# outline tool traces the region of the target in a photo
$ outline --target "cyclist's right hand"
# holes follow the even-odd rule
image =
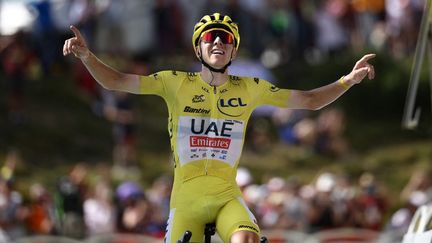
[[[72,32],[73,32],[75,36],[66,40],[63,47],[63,55],[65,56],[70,54],[73,53],[77,58],[84,59],[88,58],[90,56],[90,52],[88,48],[85,40],[78,29],[75,26],[71,25],[70,28]]]

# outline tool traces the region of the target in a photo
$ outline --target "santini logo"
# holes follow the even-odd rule
[[[203,114],[209,114],[210,112],[210,110],[199,108],[193,108],[189,106],[187,106],[184,108],[184,112],[190,113]]]

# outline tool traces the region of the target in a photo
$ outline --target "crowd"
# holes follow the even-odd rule
[[[171,177],[161,177],[154,181],[151,187],[144,190],[140,183],[128,180],[113,184],[109,174],[103,173],[103,169],[97,167],[97,174],[92,174],[85,163],[79,163],[73,166],[68,174],[59,177],[53,191],[40,183],[35,182],[29,187],[27,192],[18,191],[14,189],[15,179],[12,175],[8,180],[2,176],[0,182],[0,228],[5,237],[12,240],[30,235],[55,235],[78,239],[82,239],[88,236],[112,233],[129,233],[150,235],[154,237],[162,238],[164,234],[166,221],[168,216],[169,200],[171,185]],[[16,158],[10,156],[2,171],[6,171]]]
[[[164,67],[164,59],[174,62],[177,57],[181,57],[182,68],[194,68],[190,41],[192,26],[204,13],[220,11],[228,14],[239,23],[241,38],[240,58],[231,71],[241,71],[240,65],[252,65],[254,71],[265,70],[256,75],[274,82],[278,82],[266,70],[301,59],[313,64],[325,60],[326,56],[339,55],[344,52],[371,49],[385,53],[395,58],[402,58],[412,54],[415,47],[425,0],[273,0],[269,1],[251,0],[202,1],[174,0],[140,1],[42,0],[26,2],[34,14],[34,21],[11,36],[0,36],[0,71],[7,93],[6,108],[9,122],[18,126],[26,122],[26,87],[28,81],[49,76],[61,69],[73,74],[80,96],[88,101],[95,115],[104,117],[113,123],[113,167],[134,165],[137,154],[137,118],[133,101],[129,95],[101,90],[80,62],[71,63],[60,54],[64,39],[71,36],[69,25],[77,25],[89,42],[89,46],[103,58],[120,69],[141,74],[150,74],[157,67]],[[55,190],[48,190],[46,186],[36,182],[25,191],[16,191],[14,170],[20,154],[14,150],[8,153],[1,169],[0,184],[0,227],[10,239],[35,234],[61,235],[77,238],[113,232],[127,232],[162,237],[165,231],[172,177],[163,176],[154,181],[151,187],[144,188],[137,180],[112,181],[110,170],[90,169],[83,163],[75,165],[68,174],[58,179]],[[261,184],[255,184],[262,178],[253,178],[243,167],[239,172],[238,180],[246,201],[254,212],[262,229],[287,229],[311,232],[338,227],[353,227],[404,232],[417,206],[432,201],[432,174],[426,171],[416,172],[401,194],[400,204],[404,206],[389,217],[390,199],[377,177],[366,172],[357,178],[330,172],[320,172],[314,181],[305,183],[298,178],[273,177]],[[281,109],[263,109],[261,114],[266,114],[283,144],[307,147],[313,152],[339,157],[349,153],[349,143],[344,136],[345,120],[343,109],[334,108],[321,111],[316,117],[306,112]],[[258,151],[268,146],[270,138],[265,124],[253,119],[250,133],[253,150]]]
[[[269,1],[247,0],[230,0],[218,1],[210,0],[195,2],[189,0],[125,1],[104,0],[100,1],[84,0],[27,0],[26,2],[33,16],[33,22],[24,28],[31,38],[36,52],[41,59],[44,71],[49,71],[51,67],[61,56],[55,47],[61,47],[64,39],[70,35],[69,25],[76,25],[85,36],[92,50],[102,53],[112,53],[124,55],[128,57],[141,56],[146,54],[168,57],[175,54],[190,55],[190,40],[193,24],[206,12],[223,12],[233,17],[239,25],[242,38],[242,55],[257,59],[265,57],[268,51],[274,51],[283,57],[281,63],[302,58],[312,58],[317,55],[336,54],[341,51],[370,48],[387,51],[394,57],[401,57],[410,54],[415,44],[424,6],[426,1],[422,0],[334,0],[317,1],[313,0],[273,0]]]
[[[107,165],[95,167],[84,163],[78,163],[73,166],[68,174],[59,177],[54,189],[50,190],[40,183],[36,182],[29,186],[28,191],[19,191],[15,189],[15,168],[20,159],[18,151],[11,151],[1,169],[0,190],[0,228],[6,238],[15,239],[30,235],[55,235],[78,239],[93,236],[118,233],[128,233],[163,238],[168,217],[172,179],[171,175],[161,175],[145,188],[140,181],[128,179],[119,180],[114,178],[112,172],[113,168]],[[236,179],[243,193],[245,201],[253,212],[262,230],[289,230],[309,234],[325,230],[345,227],[372,230],[376,232],[391,232],[400,239],[407,229],[417,207],[432,202],[432,183],[430,170],[420,169],[415,171],[401,192],[399,199],[391,198],[382,182],[371,173],[365,172],[357,177],[329,171],[320,171],[312,181],[306,182],[295,176],[262,178],[254,178],[247,168],[240,167]],[[396,205],[401,205],[395,212],[391,209]],[[260,179],[264,183],[255,183]]]

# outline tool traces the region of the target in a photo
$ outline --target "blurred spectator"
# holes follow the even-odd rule
[[[27,218],[27,225],[29,230],[31,234],[39,235],[43,235],[52,234],[54,230],[55,223],[54,210],[54,205],[52,199],[49,194],[45,187],[38,183],[35,183],[30,186],[30,199],[29,210]]]
[[[193,27],[196,22],[196,20],[200,18],[203,14],[204,12],[204,8],[207,3],[207,1],[184,0],[179,0],[175,1],[178,2],[182,17],[183,17],[182,21],[183,25],[182,30],[182,35],[184,47],[188,50],[190,41],[190,38],[193,34],[193,30],[192,25]]]
[[[336,183],[332,194],[333,206],[335,214],[336,221],[339,222],[339,227],[355,227],[356,225],[355,218],[357,210],[355,203],[356,198],[357,190],[356,186],[354,185],[350,176],[346,174],[336,176]]]
[[[412,19],[410,16],[409,6],[410,0],[386,0],[385,8],[386,12],[386,18],[388,38],[388,43],[389,53],[395,58],[401,58],[407,55],[409,50],[413,50],[412,47],[413,43],[409,43],[412,38],[409,34],[409,30],[413,27]]]
[[[46,0],[42,0],[38,1],[30,1],[29,6],[34,10],[36,18],[31,29],[32,31],[32,37],[38,57],[40,58],[43,72],[44,75],[48,75],[52,70],[53,66],[56,62],[56,60],[60,60],[61,54],[62,53],[57,50],[61,50],[61,41],[53,18],[52,1]]]
[[[0,171],[0,178],[4,180],[8,183],[13,183],[15,180],[16,167],[23,163],[22,159],[21,154],[18,149],[12,149],[10,150],[9,150],[6,156],[5,161]]]
[[[303,119],[302,119],[295,124],[293,128],[294,133],[299,145],[313,152],[317,139],[318,134],[317,133],[317,123],[314,119],[307,117]]]
[[[279,140],[289,145],[297,145],[307,149],[318,154],[329,155],[335,157],[339,157],[345,155],[349,152],[348,143],[344,137],[345,123],[345,116],[342,110],[335,108],[323,109],[316,119],[309,116],[309,112],[302,110],[276,109],[272,116],[272,120],[278,131]]]
[[[300,196],[300,191],[301,185],[297,177],[293,177],[288,179],[285,187],[286,200],[284,202],[284,229],[296,230],[297,231],[305,231],[308,224],[307,218],[307,214],[309,207],[306,200]]]
[[[125,166],[134,166],[136,162],[136,139],[137,135],[136,130],[136,117],[132,100],[131,95],[123,92],[112,92],[113,98],[112,104],[106,104],[104,109],[106,117],[113,122],[113,135],[114,141],[113,156],[113,160],[116,165]]]
[[[68,18],[70,21],[69,25],[74,25],[78,27],[82,32],[86,39],[89,47],[93,48],[95,43],[95,35],[97,19],[99,12],[97,6],[96,0],[73,0],[69,2],[69,9]]]
[[[23,199],[21,193],[12,189],[12,183],[6,181],[0,178],[0,227],[12,241],[20,237],[23,237],[27,234],[25,226],[25,220],[27,216],[27,211],[23,205]]]
[[[318,48],[322,53],[331,55],[338,54],[346,49],[349,45],[349,34],[347,30],[343,24],[342,18],[347,14],[348,8],[348,1],[340,0],[326,0],[318,2],[319,6],[315,14],[315,18],[314,22],[316,26],[316,44]]]
[[[148,201],[145,199],[144,195],[135,195],[132,197],[127,199],[127,201],[123,202],[123,206],[120,217],[121,220],[120,225],[120,232],[134,233],[141,234],[146,232],[146,227],[149,220],[150,215],[149,210],[150,210]]]
[[[151,205],[146,196],[144,192],[139,185],[131,181],[127,181],[122,183],[117,187],[116,192],[118,212],[117,224],[117,228],[119,232],[127,233],[146,234],[150,234],[152,227],[151,223],[152,211]]]
[[[300,185],[297,178],[291,178],[287,181],[279,177],[273,177],[268,181],[267,186],[268,193],[263,202],[258,208],[259,215],[262,219],[258,220],[264,229],[274,229],[297,230],[304,230],[308,223],[307,220],[307,214],[308,206],[305,200],[301,198],[299,193]]]
[[[95,35],[95,48],[98,52],[107,53],[116,53],[125,52],[124,40],[124,30],[122,18],[125,13],[125,6],[124,1],[106,0],[104,1],[97,1],[98,7],[98,12],[99,12],[96,24],[97,24]],[[104,41],[107,39],[111,40],[108,42]]]
[[[314,191],[312,192],[312,196],[309,203],[310,205],[308,212],[309,231],[314,232],[322,230],[329,229],[336,227],[337,225],[332,197],[331,196],[335,186],[336,182],[336,178],[334,174],[329,172],[324,172],[319,175],[316,180],[314,186]]]
[[[116,213],[115,211],[115,207],[113,203],[113,195],[112,191],[111,186],[105,179],[99,179],[91,189],[91,193],[85,200],[83,204],[85,225],[87,230],[87,235],[92,235],[112,233],[115,232],[115,224],[116,220],[115,217]]]
[[[382,229],[384,222],[384,217],[387,210],[388,205],[386,196],[376,179],[374,175],[366,172],[361,175],[359,179],[359,185],[360,189],[359,194],[356,198],[356,204],[357,210],[356,223],[359,225],[357,226],[365,229],[369,229],[378,231]]]
[[[23,236],[27,234],[25,226],[25,223],[28,212],[24,206],[23,198],[20,192],[13,190],[13,186],[16,182],[16,175],[15,171],[17,166],[22,162],[21,153],[17,150],[12,148],[7,154],[3,165],[0,171],[0,228],[4,230],[6,237],[13,239]]]
[[[147,195],[149,200],[152,204],[157,205],[160,209],[161,216],[163,219],[163,223],[167,222],[169,214],[169,209],[170,197],[172,189],[173,181],[171,177],[169,176],[163,175],[155,179],[152,185],[147,191]]]
[[[179,49],[184,49],[185,44],[189,44],[189,42],[183,43],[184,37],[183,38],[184,29],[183,31],[184,25],[183,21],[184,17],[181,11],[178,1],[168,0],[156,0],[156,5],[154,10],[155,18],[155,22],[157,33],[157,46],[160,51],[166,55],[173,54],[173,51],[177,51]]]
[[[7,236],[6,232],[4,232],[1,228],[0,230],[0,242],[9,242],[12,240]]]
[[[250,137],[250,143],[251,147],[255,152],[262,153],[269,152],[271,149],[271,147],[273,140],[271,133],[272,126],[269,120],[265,118],[256,118],[258,119],[254,119],[249,122],[250,129],[249,129],[248,133]]]
[[[281,109],[276,109],[272,116],[272,119],[278,131],[279,139],[284,143],[289,144],[300,144],[300,139],[298,135],[294,129],[295,125],[303,119],[306,118],[309,112],[305,110],[297,110],[287,109],[279,108]]]
[[[160,39],[156,39],[157,33],[155,15],[155,1],[130,0],[126,1],[121,1],[121,4],[115,4],[115,6],[122,5],[120,9],[121,12],[118,21],[120,21],[123,35],[122,41],[125,47],[123,51],[129,56],[144,53],[152,50]],[[172,18],[173,24],[180,19]],[[112,0],[113,3],[119,1]],[[118,35],[115,32],[114,35]],[[107,37],[111,39],[111,36]]]
[[[294,42],[291,46],[291,55],[295,58],[304,58],[307,51],[313,47],[314,43],[314,39],[313,18],[309,12],[316,7],[314,1],[290,0],[289,2],[291,7],[294,21],[293,35],[292,40],[293,38]]]
[[[356,29],[358,33],[360,43],[359,44],[362,48],[367,47],[371,47],[372,45],[371,41],[371,36],[374,30],[379,22],[383,21],[385,14],[385,0],[355,0],[351,2],[352,6],[354,10],[354,16],[356,24]]]
[[[237,21],[239,26],[241,26],[242,46],[241,51],[245,52],[246,55],[256,58],[260,56],[267,43],[267,38],[262,38],[264,33],[267,37],[268,31],[268,10],[269,1],[245,0],[241,0],[233,1],[236,3],[226,4],[226,3],[220,4],[224,1],[210,1],[207,2],[214,2],[215,5],[225,5],[227,11],[220,11],[222,12],[226,12]],[[218,9],[214,7],[212,8],[207,8],[212,12]]]
[[[239,167],[237,170],[236,181],[237,185],[239,186],[242,191],[254,181],[250,172],[247,168],[243,167]]]
[[[294,38],[295,24],[293,15],[288,1],[280,0],[272,0],[274,1],[269,1],[268,8],[269,9],[268,24],[270,35],[272,37],[271,44],[277,46],[277,48],[287,60],[290,54],[291,56],[290,50],[293,50]]]
[[[432,202],[432,181],[431,176],[432,174],[430,169],[424,169],[420,168],[422,169],[417,169],[412,173],[408,182],[405,186],[401,192],[400,197],[402,202],[405,203],[412,201],[416,204],[419,202],[427,203]]]
[[[338,157],[348,154],[348,142],[344,136],[344,132],[346,124],[345,119],[345,114],[341,109],[333,108],[322,110],[317,119],[317,140],[315,146],[316,153],[329,155],[333,156]]]
[[[284,201],[286,200],[286,196],[284,190],[286,183],[284,179],[279,177],[271,177],[267,183],[267,187],[268,193],[263,203],[259,209],[259,215],[261,218],[260,223],[263,228],[278,228],[280,229],[285,227],[286,223],[284,220]]]
[[[4,72],[6,84],[7,96],[7,105],[8,119],[14,124],[21,124],[25,118],[25,88],[32,63],[35,62],[35,57],[31,49],[30,50],[31,43],[28,42],[28,36],[24,31],[19,31],[14,35],[9,43],[4,49],[0,48],[1,65]]]
[[[73,167],[68,176],[65,176],[60,179],[57,185],[57,209],[60,221],[60,231],[62,235],[68,236],[74,238],[80,238],[84,237],[85,233],[84,213],[83,204],[88,192],[88,187],[86,179],[87,173],[87,169],[86,165],[79,163]]]
[[[165,233],[166,227],[166,222],[168,221],[169,215],[170,198],[172,189],[173,181],[170,176],[163,175],[155,179],[152,185],[146,193],[152,209],[151,216],[151,223],[148,227],[148,233],[159,238],[163,238]]]
[[[243,196],[244,200],[248,207],[252,212],[255,215],[259,218],[261,217],[261,208],[265,206],[265,200],[268,194],[268,190],[265,184],[261,185],[255,184],[250,184],[243,189]],[[262,220],[258,220],[259,222]]]

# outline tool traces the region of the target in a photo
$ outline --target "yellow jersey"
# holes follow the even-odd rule
[[[236,172],[242,149],[248,120],[252,112],[257,106],[267,104],[286,108],[290,91],[286,89],[280,89],[268,82],[258,78],[240,77],[230,75],[227,82],[219,86],[212,86],[203,81],[199,73],[192,72],[162,71],[152,75],[140,77],[141,94],[154,94],[163,97],[168,107],[169,117],[169,132],[171,145],[175,161],[175,174],[178,179],[183,181],[204,175],[211,175],[231,180],[235,178]]]

